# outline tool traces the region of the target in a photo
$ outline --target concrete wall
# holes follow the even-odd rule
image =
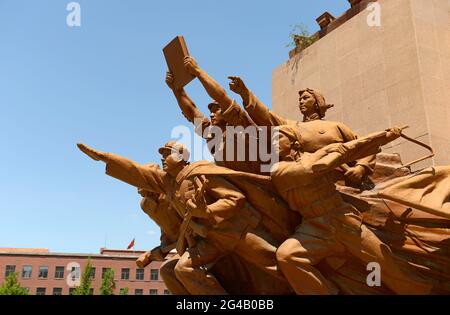
[[[307,87],[313,88],[323,92],[328,102],[336,105],[327,114],[327,120],[341,120],[360,135],[394,126],[407,125],[412,126],[405,133],[433,146],[437,155],[434,160],[419,164],[415,167],[427,166],[433,163],[450,165],[450,0],[378,0],[381,7],[381,27],[369,27],[367,21],[368,11],[361,12],[327,35],[273,71],[273,110],[288,118],[300,119],[297,108],[298,90]],[[426,154],[426,150],[400,139],[385,148],[386,152],[399,152],[404,162],[410,161]]]

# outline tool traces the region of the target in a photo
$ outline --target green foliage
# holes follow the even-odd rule
[[[0,287],[0,295],[27,295],[29,294],[28,290],[20,286],[20,284],[17,279],[17,273],[10,273],[5,280],[5,281]]]
[[[100,294],[103,295],[113,295],[116,285],[114,278],[114,272],[112,269],[108,269],[104,274],[104,275],[100,289]]]
[[[296,25],[291,25],[292,29],[289,35],[291,39],[291,42],[286,46],[289,47],[300,47],[303,49],[302,50],[308,47],[318,40],[318,36],[315,34],[311,34],[308,28],[305,24],[301,23]]]
[[[120,291],[120,295],[128,295],[129,291],[129,288],[127,287],[123,288],[121,288]]]
[[[80,286],[79,286],[74,290],[73,295],[91,295],[92,277],[91,278],[92,269],[92,265],[90,259],[88,259],[88,261],[84,270],[81,280]]]

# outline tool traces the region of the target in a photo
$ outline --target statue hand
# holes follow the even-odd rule
[[[151,255],[153,259],[153,260],[158,261],[163,261],[165,256],[161,249],[161,246],[158,246],[151,250]]]
[[[168,71],[167,73],[166,71],[166,76],[165,81],[169,88],[173,90],[175,89],[174,81],[174,77],[172,73]]]
[[[184,65],[185,67],[189,72],[190,73],[195,76],[198,76],[201,70],[196,61],[193,57],[189,56],[186,56],[184,60]]]
[[[361,184],[363,177],[365,173],[365,169],[363,166],[359,165],[357,165],[357,166],[349,168],[344,175],[349,181],[355,184]]]
[[[207,207],[205,202],[194,202],[194,200],[193,199],[189,199],[186,204],[186,207],[193,217],[207,218],[208,216]]]
[[[402,129],[404,128],[395,127],[391,127],[393,128],[386,129],[387,133],[386,137],[390,140],[388,141],[392,141],[400,137],[402,133]]]
[[[247,92],[247,88],[243,81],[240,77],[236,76],[230,76],[227,78],[231,80],[231,83],[230,81],[229,86],[230,90],[240,95],[242,95],[246,90]]]
[[[77,144],[77,145],[80,150],[87,155],[93,159],[93,160],[98,161],[100,160],[105,161],[107,160],[107,155],[105,152],[99,151],[80,143]]]

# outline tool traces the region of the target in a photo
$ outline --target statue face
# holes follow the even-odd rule
[[[317,112],[316,105],[315,107],[316,101],[316,100],[314,96],[309,92],[305,91],[300,95],[299,100],[299,108],[302,114],[305,115],[309,115]]]
[[[179,164],[183,162],[183,158],[182,154],[181,154],[175,150],[170,151],[168,150],[163,152],[161,162],[162,160],[163,170],[166,172],[170,174],[179,169]]]
[[[214,126],[225,124],[225,120],[222,114],[222,112],[220,108],[212,108],[214,109],[210,112],[210,116],[211,124]]]

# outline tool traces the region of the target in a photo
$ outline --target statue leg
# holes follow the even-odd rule
[[[178,255],[163,263],[160,268],[160,274],[166,286],[170,292],[174,295],[189,295],[189,293],[180,281],[176,278],[175,271],[175,265],[179,262],[179,257]]]
[[[178,280],[179,280],[191,295],[223,295],[228,294],[213,274],[208,269],[212,267],[225,254],[220,249],[204,240],[199,240],[195,246],[188,249],[180,258],[175,267],[175,274]]]
[[[337,294],[338,290],[333,283],[326,279],[318,269],[313,267],[324,258],[337,251],[338,244],[332,241],[296,233],[290,238],[285,241],[277,250],[276,255],[279,267],[294,290],[298,294],[309,294],[316,295]]]
[[[268,274],[276,278],[286,281],[285,277],[278,268],[276,257],[276,247],[278,244],[266,230],[260,226],[255,229],[249,229],[236,245],[234,251],[239,257]]]

